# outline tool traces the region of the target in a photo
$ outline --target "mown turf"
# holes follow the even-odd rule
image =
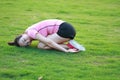
[[[0,80],[37,80],[39,76],[43,76],[43,80],[120,80],[120,25],[120,1],[118,0],[63,0],[29,0],[0,0],[0,55]],[[33,42],[31,46],[27,48],[21,48],[8,46],[7,43],[8,41],[12,41],[16,36],[22,33],[29,26],[39,21],[46,19],[48,19],[53,18],[62,19],[69,22],[75,26],[77,33],[75,40],[82,44],[86,47],[86,51],[84,52],[80,52],[77,54],[71,54],[73,53],[66,54],[66,53],[53,50],[48,51],[46,50],[40,50],[35,47],[36,43],[38,42]]]

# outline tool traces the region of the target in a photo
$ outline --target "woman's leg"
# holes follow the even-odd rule
[[[66,41],[67,43],[70,39],[69,38],[65,38],[61,37],[57,34],[55,33],[56,34],[49,35],[46,37],[52,40],[60,45],[65,48],[68,48],[65,43]],[[38,48],[45,49],[51,49],[51,48],[43,43],[40,42],[38,45]]]

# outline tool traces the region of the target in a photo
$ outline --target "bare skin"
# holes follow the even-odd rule
[[[63,38],[57,35],[56,33],[52,35],[50,35],[46,37],[42,36],[42,35],[38,33],[37,32],[36,37],[35,39],[40,41],[39,45],[38,43],[38,48],[47,49],[54,49],[65,52],[79,52],[77,50],[73,49],[65,49],[68,47],[66,46],[63,44],[61,44],[68,41],[71,40],[67,38]],[[19,45],[21,46],[25,46],[30,45],[30,44],[32,40],[27,34],[22,34],[22,36],[19,41]]]
[[[22,46],[26,46],[30,45],[31,41],[31,39],[27,34],[23,34],[19,41],[19,45]]]
[[[69,48],[64,44],[64,43],[70,40],[69,38],[65,38],[61,37],[60,36],[56,34],[53,34],[46,37],[49,39],[50,39],[61,46],[67,49]],[[47,45],[41,42],[38,44],[38,48],[45,49],[50,49],[52,48]]]

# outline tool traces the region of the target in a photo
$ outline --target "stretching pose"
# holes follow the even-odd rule
[[[15,38],[13,42],[8,42],[9,45],[18,46],[18,47],[23,46],[29,46],[33,40],[37,40],[39,41],[38,48],[43,49],[54,49],[65,52],[78,52],[79,50],[74,48],[70,48],[68,44],[67,46],[65,43],[71,40],[73,40],[76,34],[76,32],[72,25],[62,20],[54,19],[47,19],[49,20],[44,20],[39,22],[35,24],[34,24],[26,29],[24,33]]]

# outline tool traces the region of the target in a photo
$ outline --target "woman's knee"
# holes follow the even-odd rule
[[[39,43],[37,47],[40,49],[44,49],[45,45],[44,43]]]

